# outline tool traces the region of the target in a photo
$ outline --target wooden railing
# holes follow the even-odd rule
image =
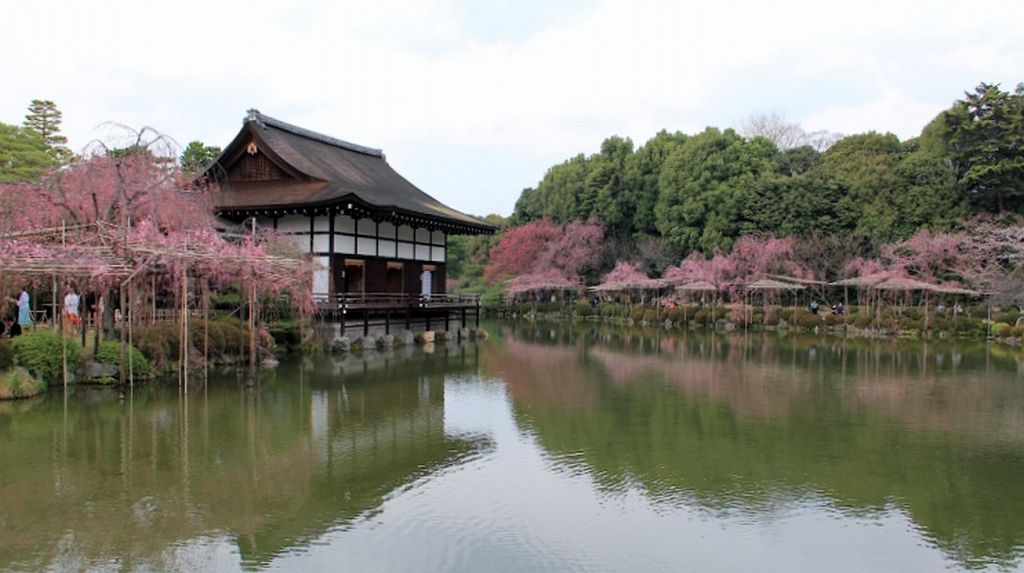
[[[343,310],[387,310],[465,308],[475,308],[479,306],[480,300],[479,295],[465,294],[432,294],[428,295],[397,293],[336,293],[329,295],[314,296],[320,308]]]

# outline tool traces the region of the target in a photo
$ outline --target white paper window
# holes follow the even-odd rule
[[[429,261],[430,259],[430,247],[423,245],[416,245],[416,254],[415,258],[418,260]]]
[[[445,245],[445,236],[444,232],[440,231],[434,231],[431,238],[433,245]]]
[[[313,239],[314,243],[314,252],[329,252],[330,248],[329,242],[330,236],[328,235],[315,235]]]
[[[396,227],[392,223],[388,222],[380,222],[378,228],[379,236],[383,238],[390,238],[392,239],[396,237]]]
[[[357,239],[357,247],[358,245],[357,253],[361,255],[377,256],[377,247],[375,238],[359,237]]]
[[[310,229],[309,224],[309,218],[305,216],[295,215],[288,215],[278,219],[278,232],[303,232],[308,233]]]
[[[335,234],[335,252],[341,254],[355,254],[355,239],[350,236],[344,236]]]
[[[445,262],[445,247],[438,247],[434,246],[436,247],[432,247],[432,256],[431,260],[437,262]]]
[[[405,259],[414,259],[414,254],[413,245],[409,243],[398,242],[398,250],[397,257]]]
[[[314,231],[329,231],[329,216],[314,216]]]
[[[357,223],[358,234],[368,236],[376,236],[376,223],[369,219],[360,219]]]
[[[396,257],[396,242],[382,239],[378,241],[378,256]]]
[[[325,295],[329,293],[329,278],[330,274],[329,267],[329,258],[325,257],[317,257],[316,260],[323,268],[318,269],[314,271],[313,292],[316,296],[321,294]]]
[[[403,225],[398,228],[398,239],[406,241],[412,241],[414,236],[413,228]]]
[[[335,232],[344,233],[355,234],[355,221],[350,217],[346,215],[338,215],[335,219]]]
[[[430,231],[424,228],[416,229],[416,242],[421,243],[428,244],[430,241]]]

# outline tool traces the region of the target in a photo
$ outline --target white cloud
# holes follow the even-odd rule
[[[482,22],[496,29],[506,25],[478,13],[468,19],[465,3],[452,0],[275,3],[253,2],[22,2],[3,9],[9,20],[0,47],[9,56],[0,61],[0,74],[8,80],[0,95],[0,121],[19,121],[30,98],[54,98],[65,113],[65,130],[75,147],[96,138],[95,125],[108,120],[158,127],[183,143],[193,138],[220,145],[229,141],[248,107],[349,140],[385,148],[393,163],[419,185],[457,207],[474,212],[508,211],[521,188],[536,182],[548,166],[578,152],[593,152],[603,137],[617,132],[641,142],[661,128],[695,131],[709,124],[729,125],[756,109],[777,109],[813,128],[851,133],[873,129],[910,137],[964,90],[983,80],[1015,84],[1024,55],[1024,3],[976,1],[969,12],[953,2],[793,2],[722,1],[668,2],[611,0],[584,6],[576,4],[495,37],[478,33]],[[448,161],[454,152],[470,158],[456,174],[426,167]],[[539,10],[541,5],[521,1],[514,10]]]

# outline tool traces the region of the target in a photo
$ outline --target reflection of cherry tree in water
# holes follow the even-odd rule
[[[1016,493],[1016,477],[1024,466],[1024,427],[1010,413],[1024,401],[1009,363],[987,372],[984,347],[893,341],[825,340],[795,336],[711,336],[689,333],[673,337],[675,353],[657,353],[666,346],[604,331],[568,347],[509,333],[502,349],[485,348],[485,364],[505,374],[519,419],[548,451],[567,464],[583,464],[601,485],[617,491],[637,483],[657,502],[694,504],[727,511],[776,511],[779,501],[803,496],[807,490],[827,497],[831,506],[858,516],[900,508],[920,526],[924,535],[961,563],[1014,563],[1024,538],[1024,502]]]

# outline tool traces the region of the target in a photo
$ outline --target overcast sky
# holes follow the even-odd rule
[[[535,185],[548,167],[578,153],[593,153],[607,135],[631,136],[638,146],[662,128],[694,132],[709,126],[734,127],[753,112],[777,112],[811,130],[825,129],[849,134],[871,130],[896,132],[901,138],[916,136],[925,123],[980,81],[997,82],[1010,89],[1024,78],[1024,1],[695,1],[430,1],[288,2],[189,0],[159,1],[1,0],[0,122],[20,123],[31,98],[53,99],[64,113],[64,130],[75,150],[109,133],[99,125],[112,121],[136,127],[151,126],[183,144],[194,139],[223,147],[235,135],[248,108],[333,136],[385,150],[390,163],[414,183],[449,205],[474,214],[509,213],[522,188]]]

